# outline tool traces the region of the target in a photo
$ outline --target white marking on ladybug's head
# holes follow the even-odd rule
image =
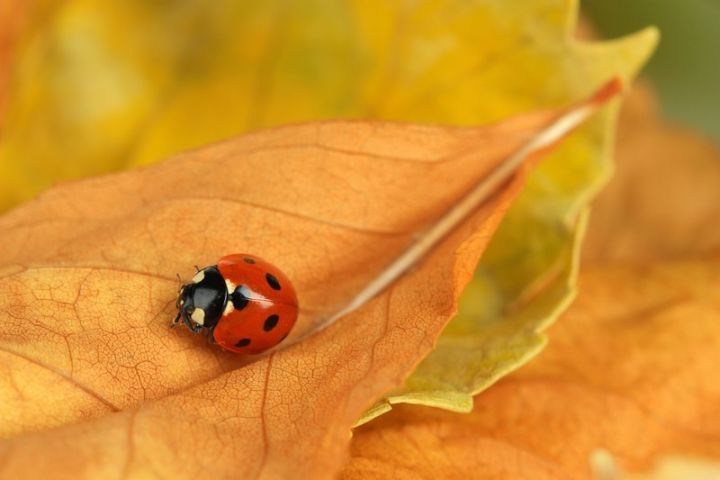
[[[223,315],[224,316],[228,315],[234,311],[234,309],[235,309],[233,304],[232,301],[228,301],[224,310]]]
[[[193,322],[199,325],[204,325],[205,313],[204,309],[199,308],[195,308],[191,315],[191,318]]]
[[[225,279],[226,286],[228,294],[228,295],[232,295],[232,293],[236,290],[237,286],[233,282],[228,279]]]
[[[192,283],[196,283],[195,284],[199,283],[204,279],[205,275],[204,270],[201,270],[197,272],[192,279]]]

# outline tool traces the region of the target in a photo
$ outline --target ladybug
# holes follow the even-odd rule
[[[214,265],[199,269],[191,281],[180,288],[176,304],[178,311],[172,327],[181,321],[194,333],[205,332],[210,341],[229,351],[244,354],[258,354],[277,345],[284,340],[296,322],[298,314],[298,302],[294,288],[286,276],[278,269],[269,263],[255,256],[247,254],[231,254],[223,257]]]

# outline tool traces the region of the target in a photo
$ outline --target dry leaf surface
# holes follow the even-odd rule
[[[205,145],[256,128],[317,119],[346,117],[470,125],[484,124],[522,112],[563,106],[588,94],[588,88],[616,74],[631,79],[653,50],[658,35],[652,28],[613,42],[578,43],[572,38],[579,2],[562,0],[493,1],[423,0],[409,3],[368,0],[331,3],[324,0],[307,0],[297,5],[275,0],[253,3],[228,0],[148,3],[142,0],[66,0],[20,47],[8,115],[8,130],[0,139],[0,210],[60,179],[86,176],[131,165],[148,164],[185,149]],[[420,402],[468,412],[473,395],[538,352],[544,340],[539,333],[568,304],[574,292],[578,215],[609,173],[608,145],[616,111],[612,107],[585,124],[529,176],[526,189],[511,209],[481,264],[468,316],[455,318],[453,331],[463,333],[445,338],[406,384],[370,413],[376,414],[396,402]]]
[[[247,251],[272,261],[294,281],[302,309],[296,336],[310,331],[316,322],[339,308],[469,188],[540,131],[555,114],[535,114],[486,128],[453,128],[381,123],[337,122],[301,125],[262,132],[179,156],[154,167],[62,185],[0,218],[2,241],[0,287],[7,293],[0,302],[5,327],[0,335],[2,432],[1,474],[8,479],[30,474],[58,478],[103,478],[112,473],[166,478],[271,477],[294,475],[316,478],[331,475],[341,464],[350,426],[373,400],[398,385],[427,352],[456,307],[457,300],[491,234],[520,185],[519,177],[502,188],[409,274],[371,302],[309,339],[243,365],[235,356],[219,352],[188,332],[168,330],[178,283],[174,272],[189,272],[191,264],[209,265],[228,252]]]
[[[720,377],[716,374],[720,358],[720,260],[716,257],[704,261],[660,264],[653,267],[597,267],[581,275],[579,299],[550,331],[552,341],[540,357],[477,397],[473,413],[463,416],[420,407],[403,407],[357,430],[352,443],[352,460],[344,472],[344,479],[393,478],[573,479],[590,477],[590,454],[598,448],[607,449],[626,472],[650,468],[655,457],[676,454],[713,458],[720,458]]]

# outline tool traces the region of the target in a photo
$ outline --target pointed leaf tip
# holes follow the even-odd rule
[[[615,76],[609,80],[604,84],[592,95],[588,101],[588,104],[597,108],[603,105],[617,96],[626,92],[626,85],[620,76]]]
[[[572,105],[549,124],[535,132],[532,138],[510,155],[486,176],[478,180],[477,184],[455,203],[450,205],[441,217],[437,218],[431,227],[426,232],[417,232],[416,242],[410,245],[341,309],[318,323],[317,327],[295,340],[300,341],[328,327],[342,317],[356,310],[374,298],[430,252],[433,247],[460,224],[524,166],[532,163],[531,159],[546,154],[555,147],[602,106],[623,90],[623,81],[617,76],[608,81],[586,100]]]

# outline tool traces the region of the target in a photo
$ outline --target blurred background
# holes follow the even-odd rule
[[[613,38],[634,32],[648,25],[657,25],[661,32],[661,43],[643,73],[652,81],[660,97],[665,115],[669,118],[683,123],[713,137],[716,143],[720,141],[720,44],[720,1],[711,0],[582,0],[582,12],[604,38]]]

